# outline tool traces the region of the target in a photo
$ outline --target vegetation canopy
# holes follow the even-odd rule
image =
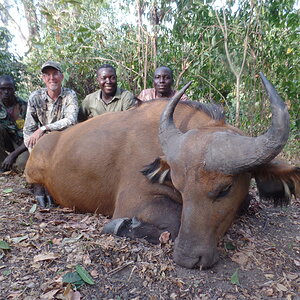
[[[251,135],[259,134],[267,128],[270,120],[270,110],[257,73],[262,71],[272,82],[288,106],[291,117],[291,142],[288,146],[291,154],[299,156],[300,109],[299,94],[299,26],[300,16],[296,0],[270,1],[262,0],[244,1],[227,1],[223,7],[217,7],[214,1],[124,0],[103,1],[89,0],[21,0],[22,6],[17,6],[17,0],[8,0],[0,3],[2,26],[0,30],[1,41],[0,74],[12,74],[18,83],[19,93],[24,97],[42,84],[39,74],[41,64],[48,59],[60,61],[65,70],[65,85],[76,90],[80,101],[88,94],[97,89],[96,74],[97,67],[104,63],[111,63],[117,68],[119,86],[130,90],[137,95],[144,88],[152,87],[152,75],[157,66],[166,65],[173,69],[176,89],[192,79],[193,83],[188,92],[190,99],[198,101],[213,101],[224,105],[229,122],[240,127]],[[27,28],[18,27],[27,50],[22,58],[11,53],[10,43],[15,32],[6,30],[13,24],[17,27],[19,16],[26,20]],[[14,18],[16,9],[18,13],[18,18]]]

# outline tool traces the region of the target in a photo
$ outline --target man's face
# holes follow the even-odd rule
[[[163,68],[158,68],[155,72],[153,82],[156,93],[156,94],[160,94],[163,96],[169,96],[171,92],[171,87],[173,83],[173,80],[172,75],[169,69],[167,68],[161,67]]]
[[[53,91],[60,91],[62,84],[63,78],[64,78],[63,74],[59,71],[53,68],[49,67],[50,68],[45,68],[43,71],[42,77],[45,84],[48,90]]]
[[[4,104],[7,102],[9,102],[14,99],[15,95],[15,89],[14,84],[12,81],[3,79],[5,80],[0,80],[0,99]]]
[[[104,95],[109,96],[114,96],[116,92],[117,86],[117,77],[113,69],[109,68],[103,68],[98,72],[97,81],[99,82],[100,88],[104,94]]]

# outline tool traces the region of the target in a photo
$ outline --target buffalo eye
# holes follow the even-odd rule
[[[226,186],[221,190],[220,190],[217,196],[217,198],[221,198],[227,195],[229,192],[232,186],[231,184]]]

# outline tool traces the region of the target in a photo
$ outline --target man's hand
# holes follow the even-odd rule
[[[11,170],[13,163],[15,162],[17,157],[12,153],[10,154],[6,157],[2,163],[1,168],[2,169],[6,171]]]
[[[43,136],[45,132],[44,131],[43,132],[40,128],[36,130],[31,136],[28,143],[28,147],[31,148],[36,144],[39,139]]]

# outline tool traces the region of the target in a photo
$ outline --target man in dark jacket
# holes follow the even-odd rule
[[[0,76],[0,170],[1,172],[10,170],[16,161],[16,166],[19,171],[23,171],[28,157],[28,153],[23,141],[23,128],[27,105],[25,101],[15,95],[15,83],[12,77],[7,75]]]

